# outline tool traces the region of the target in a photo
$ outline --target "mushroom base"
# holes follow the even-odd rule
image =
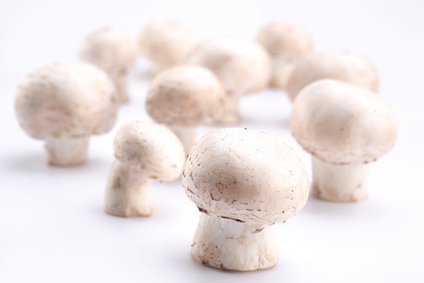
[[[313,186],[313,192],[314,196],[320,199],[339,202],[354,202],[366,199],[368,195],[367,182],[368,168],[367,164],[359,164],[337,165],[324,162],[312,156]]]
[[[222,115],[220,117],[216,119],[215,123],[218,124],[236,124],[240,122],[239,107],[239,102],[241,95],[241,94],[232,93],[227,91],[224,102]]]
[[[192,245],[192,255],[196,261],[215,268],[238,271],[248,271],[259,270],[269,268],[275,265],[278,259],[278,252],[274,232],[274,227],[269,225],[263,226],[237,222],[233,220],[207,215],[202,212]]]
[[[143,177],[141,170],[138,170],[127,165],[117,160],[115,160],[110,170],[106,187],[105,204],[105,211],[109,214],[123,217],[150,216],[152,211],[148,196],[148,191],[152,180],[148,178]]]
[[[50,139],[46,140],[45,144],[45,148],[47,152],[48,156],[48,164],[55,166],[74,166],[84,164],[87,158],[87,155],[89,142],[89,138],[79,138],[73,139],[67,138],[69,139]]]
[[[195,142],[196,141],[197,133],[197,128],[195,127],[189,127],[177,125],[168,125],[168,129],[169,127],[178,137],[183,145],[184,148],[186,153],[187,154]]]

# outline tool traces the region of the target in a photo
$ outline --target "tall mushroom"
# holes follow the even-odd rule
[[[104,28],[90,34],[82,41],[79,52],[80,59],[93,64],[104,70],[110,77],[115,84],[117,92],[117,100],[120,102],[125,102],[129,100],[129,97],[127,89],[127,76],[131,68],[135,64],[138,54],[138,48],[136,38],[135,36],[125,30],[117,28]]]
[[[183,146],[176,135],[164,126],[150,122],[145,122],[135,121],[124,124],[116,134],[114,141],[114,150],[116,159],[113,164],[110,171],[106,187],[105,206],[105,210],[108,214],[125,217],[140,216],[150,216],[152,211],[148,196],[148,193],[152,180],[158,180],[162,182],[168,182],[174,180],[180,176],[185,158]]]
[[[219,81],[213,73],[205,68],[197,66],[177,66],[163,72],[156,77],[150,87],[146,99],[146,109],[149,115],[156,121],[167,124],[180,138],[185,148],[187,153],[196,139],[197,130],[197,126],[210,123],[216,119],[222,112],[224,100],[224,92]]]
[[[268,85],[271,74],[271,62],[269,56],[263,47],[254,41],[234,39],[216,39],[214,40],[208,40],[198,45],[188,57],[187,62],[189,64],[199,65],[207,68],[214,72],[220,80],[226,92],[226,96],[223,115],[216,121],[225,124],[238,123],[240,120],[238,110],[239,100],[242,95],[258,92],[262,90]]]
[[[378,91],[379,80],[377,71],[375,67],[366,57],[352,52],[340,51],[323,51],[321,52],[313,53],[299,61],[293,70],[287,83],[287,91],[292,101],[293,101],[302,88],[317,80],[324,79],[334,79],[362,86],[376,92]]]
[[[182,182],[187,195],[196,205],[201,213],[199,223],[193,239],[192,254],[195,260],[212,267],[230,270],[247,271],[264,269],[274,266],[279,258],[273,231],[274,224],[284,222],[302,209],[306,202],[309,192],[309,181],[304,165],[293,150],[282,142],[264,133],[252,130],[237,128],[225,128],[208,133],[196,142],[189,154],[183,169]]]
[[[273,69],[270,84],[271,87],[286,89],[288,79],[296,63],[302,58],[311,53],[312,49],[312,38],[309,32],[301,26],[292,23],[280,22],[276,21],[268,24],[260,30],[257,36],[257,40],[267,51],[271,55]]]
[[[367,198],[367,164],[387,153],[394,146],[397,135],[397,124],[395,114],[385,101],[374,92],[362,87],[334,80],[327,79],[317,81],[305,87],[294,101],[290,122],[290,127],[293,135],[301,146],[312,155],[313,177],[313,191],[315,196],[324,200],[339,201],[359,201]]]
[[[183,26],[173,22],[161,21],[154,21],[144,26],[139,35],[139,49],[144,56],[154,64],[152,74],[154,76],[164,70],[175,66],[183,64],[187,56],[193,49],[197,43],[197,38],[192,32],[192,31]]]
[[[45,145],[48,155],[48,161],[50,165],[69,166],[78,165],[86,161],[89,139],[90,135],[101,134],[110,130],[115,122],[117,111],[117,103],[114,97],[115,88],[106,73],[91,64],[80,62],[75,63],[56,63],[45,66],[28,75],[20,85],[15,100],[15,108],[18,121],[23,130],[32,138],[45,140]]]

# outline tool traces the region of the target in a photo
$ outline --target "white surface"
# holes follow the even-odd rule
[[[0,5],[0,124],[3,132],[0,147],[0,282],[224,282],[388,282],[424,282],[424,221],[424,187],[422,183],[424,148],[423,81],[424,1],[224,1],[102,1],[96,0],[74,1],[2,1]],[[381,77],[381,94],[395,109],[400,123],[400,137],[394,150],[370,166],[370,197],[364,202],[352,204],[339,204],[310,199],[303,211],[283,225],[278,226],[280,261],[274,268],[265,271],[244,273],[226,272],[209,268],[195,262],[190,258],[190,245],[199,214],[196,207],[186,197],[179,182],[164,184],[155,183],[150,192],[154,211],[150,218],[123,219],[107,215],[102,211],[103,193],[107,174],[113,159],[112,144],[114,132],[124,122],[137,119],[147,119],[143,104],[147,83],[141,76],[149,66],[141,59],[131,79],[131,103],[122,107],[116,126],[109,134],[92,138],[88,162],[85,166],[66,169],[46,166],[42,142],[32,140],[21,131],[14,116],[13,103],[16,86],[26,74],[43,65],[55,61],[75,60],[78,45],[84,34],[104,26],[122,26],[136,32],[151,19],[173,19],[192,28],[202,38],[224,36],[253,37],[262,25],[273,19],[287,20],[302,24],[312,32],[316,49],[346,49],[366,54],[378,67]],[[268,91],[247,97],[242,102],[242,126],[262,130],[283,140],[296,149],[309,167],[309,156],[296,145],[287,128],[290,104],[283,92]],[[200,135],[211,129],[201,128]]]

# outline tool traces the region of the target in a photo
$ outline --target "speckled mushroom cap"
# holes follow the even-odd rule
[[[257,35],[257,40],[268,52],[273,57],[282,57],[289,60],[297,59],[303,57],[311,52],[312,48],[312,38],[309,32],[304,28],[296,24],[281,22],[271,22],[262,28]]]
[[[187,63],[191,64],[204,66],[214,72],[220,80],[226,92],[231,93],[244,94],[248,94],[260,91],[268,85],[271,74],[271,62],[269,56],[266,51],[261,45],[254,41],[237,39],[215,39],[205,41],[199,44],[188,57]]]
[[[313,53],[299,61],[293,70],[287,84],[287,90],[290,97],[293,101],[302,88],[315,81],[321,79],[335,79],[350,83],[356,84],[377,92],[379,83],[378,74],[376,68],[368,59],[361,55],[350,52],[336,51],[325,51],[321,52]]]
[[[294,151],[282,142],[262,132],[239,128],[225,128],[208,133],[195,143],[190,152],[184,166],[182,182],[188,197],[198,206],[199,210],[205,213],[242,222],[269,224],[283,222],[295,214],[305,205],[309,192],[309,183],[307,173],[303,164]]]
[[[185,151],[179,139],[171,130],[166,127],[156,123],[150,122],[133,121],[125,124],[119,129],[115,136],[114,143],[114,147],[115,157],[122,162],[140,170],[149,178],[165,182],[174,180],[180,176],[185,158]]]
[[[118,106],[114,98],[115,87],[105,72],[90,64],[81,62],[73,63],[56,63],[45,66],[28,75],[20,85],[15,100],[15,107],[17,118],[21,127],[32,137],[36,139],[61,138],[80,138],[95,134],[99,134],[109,131],[115,122]]]
[[[89,62],[105,70],[109,73],[111,72],[118,73],[125,73],[136,61],[138,54],[138,47],[136,37],[124,29],[114,28],[109,27],[101,29],[90,34],[82,41],[79,52],[79,56],[81,60]]]
[[[394,146],[397,136],[397,124],[394,112],[384,100],[374,92],[365,88],[335,80],[326,79],[317,81],[309,85],[302,90],[294,102],[290,120],[290,127],[293,135],[302,147],[311,154],[323,161],[335,164],[365,163],[373,161],[386,153]]]
[[[139,36],[139,47],[143,55],[148,59],[158,64],[168,66],[172,66],[182,64],[186,58],[187,54],[194,48],[197,43],[197,38],[190,30],[176,23],[163,21],[156,21],[147,24],[142,30]]]
[[[165,70],[156,77],[150,87],[146,99],[146,109],[149,115],[157,121],[168,124],[173,125],[193,126],[210,123],[218,117],[222,112],[225,94],[219,81],[215,75],[207,69],[199,66],[178,66],[173,68]]]

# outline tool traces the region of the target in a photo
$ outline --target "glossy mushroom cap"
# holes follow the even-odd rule
[[[386,153],[394,146],[397,136],[397,124],[394,112],[384,100],[374,92],[363,87],[334,80],[327,79],[317,81],[305,87],[294,101],[290,122],[290,127],[293,135],[303,148],[317,158],[325,162],[336,164],[366,163],[374,161]]]
[[[125,74],[129,68],[133,66],[138,56],[138,48],[135,36],[125,30],[117,28],[103,28],[88,35],[83,41],[80,47],[79,54],[81,60],[89,62],[114,75]]]
[[[257,40],[267,51],[272,57],[276,57],[293,60],[303,57],[311,52],[312,48],[312,38],[309,32],[304,28],[296,24],[281,22],[271,22],[262,28],[258,33]]]
[[[369,89],[376,92],[378,91],[379,80],[377,71],[374,65],[365,57],[351,52],[335,51],[325,51],[321,52],[313,53],[298,62],[292,72],[288,80],[287,86],[287,90],[290,97],[293,101],[303,87],[317,80],[324,79],[334,79],[358,85]]]
[[[221,85],[219,81],[213,73],[207,69],[199,66],[178,66],[162,72],[155,78],[151,85],[146,98],[146,109],[149,115],[157,121],[171,125],[194,126],[210,123],[221,114],[225,95]]]
[[[43,67],[28,75],[20,85],[15,100],[15,107],[17,118],[21,127],[32,137],[36,139],[63,138],[81,138],[96,134],[101,134],[110,130],[115,121],[118,107],[114,97],[115,87],[105,72],[90,64],[81,62],[74,63],[56,63]]]
[[[247,94],[258,92],[265,88],[269,82],[271,74],[271,62],[269,56],[263,47],[255,41],[234,39],[216,39],[214,40],[208,40],[201,43],[197,46],[189,56],[187,60],[187,64],[199,65],[207,68],[214,72],[220,80],[226,92],[230,93]]]
[[[115,136],[114,143],[114,148],[115,156],[119,161],[139,170],[143,171],[144,176],[164,182],[172,181],[179,177],[182,171],[182,167],[185,159],[185,153],[180,141],[174,133],[166,127],[156,123],[135,121],[126,124],[121,127]]]
[[[252,130],[237,128],[225,128],[208,133],[196,142],[192,148],[186,161],[183,172],[182,182],[188,196],[198,207],[204,213],[234,220],[240,222],[271,224],[283,222],[295,214],[305,205],[309,192],[309,183],[307,173],[303,164],[294,151],[282,142],[264,133]]]
[[[148,59],[160,65],[167,66],[173,66],[181,64],[184,62],[188,54],[195,46],[197,42],[197,39],[191,31],[180,25],[172,22],[156,21],[148,24],[143,28],[139,36],[139,47],[143,55]]]

